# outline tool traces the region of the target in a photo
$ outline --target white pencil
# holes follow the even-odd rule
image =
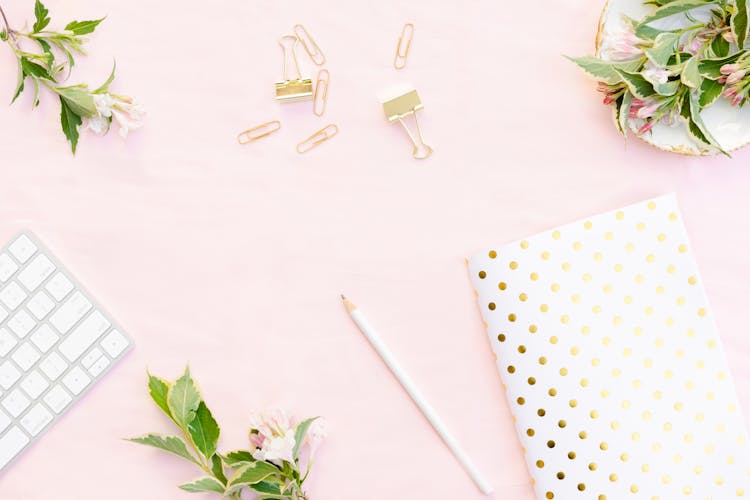
[[[410,378],[382,341],[375,330],[354,304],[343,295],[341,295],[345,307],[356,324],[372,345],[418,407],[455,456],[478,487],[486,495],[492,494],[492,488],[484,479],[466,454],[459,446],[431,405],[427,402]]]

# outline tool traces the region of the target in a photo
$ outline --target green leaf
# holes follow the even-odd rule
[[[88,89],[82,86],[75,86],[71,87],[58,87],[55,91],[65,100],[67,105],[78,115],[82,117],[91,117],[97,114],[97,112],[93,97],[90,93]]]
[[[661,84],[655,84],[654,88],[657,94],[664,96],[671,96],[676,94],[681,84],[679,80],[669,81],[665,83]]]
[[[742,51],[748,34],[748,20],[750,17],[749,6],[747,0],[735,0],[735,5],[736,9],[733,15],[732,15],[730,23],[732,32],[736,38],[738,46]]]
[[[723,75],[721,73],[721,67],[727,64],[732,64],[738,61],[738,60],[743,54],[743,52],[738,52],[730,56],[722,58],[706,59],[701,60],[698,64],[699,73],[705,78],[716,80],[720,79]]]
[[[113,67],[109,76],[107,80],[99,87],[91,93],[99,94],[108,92],[110,84],[112,83],[115,77],[116,63],[117,62],[113,62]]]
[[[658,35],[655,40],[653,47],[645,50],[646,56],[656,65],[662,68],[666,67],[670,57],[674,54],[676,49],[675,47],[677,42],[680,38],[680,34],[676,33],[666,32]]]
[[[697,97],[691,92],[689,95],[688,101],[690,106],[690,118],[688,121],[688,127],[689,131],[695,138],[704,143],[714,147],[727,156],[730,156],[721,146],[709,131],[700,114],[700,106]]]
[[[72,110],[68,105],[64,97],[60,96],[61,108],[61,126],[66,137],[71,144],[73,154],[75,154],[79,137],[78,127],[81,125],[82,121],[81,117]]]
[[[275,495],[281,495],[282,491],[282,485],[274,482],[266,481],[262,481],[255,484],[251,485],[252,490],[256,492],[261,493]]]
[[[716,57],[725,57],[729,55],[730,49],[730,43],[721,36],[716,36],[712,42],[711,47]]]
[[[50,71],[54,62],[54,54],[52,53],[50,44],[46,41],[42,39],[36,39],[37,43],[39,44],[47,58],[47,67]]]
[[[180,485],[179,488],[185,491],[192,492],[211,492],[223,494],[225,490],[224,486],[217,479],[207,476],[198,479],[192,482]]]
[[[243,465],[247,463],[254,462],[255,460],[250,452],[245,450],[238,450],[227,453],[222,459],[226,465],[232,468],[237,468],[241,464]]]
[[[174,454],[196,464],[200,463],[192,456],[188,450],[187,445],[182,439],[176,436],[165,436],[151,433],[140,437],[128,439],[129,441],[157,448]]]
[[[205,402],[201,401],[195,413],[195,418],[187,425],[194,444],[205,458],[208,459],[213,456],[216,451],[218,441],[220,433],[220,429]]]
[[[629,130],[629,118],[632,101],[632,94],[629,92],[625,92],[618,100],[616,105],[613,110],[614,114],[614,119],[617,127],[623,137],[627,139]]]
[[[227,481],[224,471],[224,465],[221,456],[217,453],[211,457],[211,470],[215,477],[225,485]]]
[[[588,74],[599,80],[611,85],[619,83],[622,79],[613,66],[611,62],[604,61],[596,57],[588,56],[575,58],[566,56],[565,57],[576,64]]]
[[[704,0],[675,0],[658,8],[655,12],[641,20],[640,26],[647,25],[657,20],[681,13],[687,12],[693,9],[707,5],[709,3]]]
[[[92,33],[96,28],[104,19],[103,18],[96,20],[73,21],[66,25],[64,29],[67,31],[72,31],[76,35],[82,35]]]
[[[257,461],[245,465],[238,469],[229,479],[227,487],[228,491],[234,490],[249,485],[256,484],[281,471],[267,462]]]
[[[644,100],[656,93],[652,84],[645,79],[641,74],[629,72],[617,69],[616,70],[623,80],[632,94],[638,98]]]
[[[702,77],[699,70],[699,60],[696,56],[686,62],[681,73],[681,81],[687,86],[695,89],[700,88],[702,81]]]
[[[701,92],[699,102],[701,108],[705,108],[711,105],[722,95],[723,85],[714,80],[708,79],[704,79],[701,86]]]
[[[186,367],[184,374],[169,388],[167,400],[169,409],[174,420],[185,432],[188,432],[188,426],[195,417],[195,413],[202,399],[199,390],[190,375],[189,367]]]
[[[17,99],[24,89],[24,83],[26,78],[26,74],[21,63],[19,58],[18,77],[17,81],[16,90],[11,101],[11,105]]]
[[[293,450],[293,455],[295,459],[299,457],[298,456],[299,450],[310,426],[318,417],[315,417],[304,420],[298,424],[295,430],[295,444]]]
[[[51,19],[48,15],[48,9],[38,0],[35,1],[34,11],[36,22],[32,25],[33,33],[37,33],[43,30],[49,23]]]
[[[167,400],[167,396],[169,388],[169,382],[159,377],[149,374],[148,375],[149,379],[148,386],[150,395],[152,399],[161,410],[168,416],[172,418],[171,412],[168,406]]]
[[[54,82],[55,80],[48,72],[46,68],[38,64],[31,61],[25,57],[21,57],[20,62],[25,74],[39,78],[43,78]]]

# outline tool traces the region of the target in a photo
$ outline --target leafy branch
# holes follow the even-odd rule
[[[194,492],[215,493],[228,500],[240,500],[243,490],[248,489],[258,494],[258,500],[309,500],[302,488],[310,470],[315,448],[322,435],[316,418],[308,419],[293,426],[282,412],[259,415],[251,419],[250,440],[252,446],[250,450],[238,450],[223,454],[217,451],[220,429],[190,373],[187,367],[182,376],[172,383],[149,373],[148,389],[152,400],[180,431],[181,436],[150,433],[139,437],[128,439],[133,442],[157,448],[175,455],[196,465],[204,475],[192,481],[179,486],[183,491]],[[308,452],[305,474],[301,472],[301,451],[304,444]]]
[[[113,118],[120,125],[120,136],[125,137],[129,130],[140,128],[144,112],[142,106],[136,105],[130,97],[109,93],[109,86],[114,81],[115,71],[114,66],[109,78],[101,85],[92,91],[86,84],[62,85],[70,76],[75,63],[75,55],[86,55],[84,46],[88,40],[85,36],[94,32],[104,18],[80,21],[76,20],[67,23],[63,29],[58,31],[47,29],[52,20],[47,9],[40,0],[35,0],[34,11],[34,23],[29,31],[13,30],[1,5],[0,12],[4,25],[0,33],[0,40],[8,45],[15,55],[18,67],[18,79],[11,103],[15,102],[27,87],[27,82],[31,83],[33,90],[32,109],[38,107],[40,100],[40,89],[47,89],[58,97],[61,107],[60,121],[62,129],[75,155],[80,134],[79,129],[85,123],[87,128],[99,135],[104,135],[109,131]]]
[[[684,123],[689,134],[698,144],[726,153],[701,118],[701,112],[723,97],[736,106],[744,106],[750,99],[750,51],[746,48],[750,33],[750,3],[746,0],[651,0],[644,3],[654,7],[653,11],[641,20],[623,18],[623,28],[602,46],[599,57],[569,58],[599,82],[599,90],[605,95],[604,104],[612,105],[616,126],[626,138],[632,122],[638,122],[637,135],[648,134],[657,123],[673,124]],[[655,22],[671,16],[682,16],[686,22],[684,27],[676,29],[659,29]],[[702,12],[709,11],[708,15],[697,15],[700,8]]]

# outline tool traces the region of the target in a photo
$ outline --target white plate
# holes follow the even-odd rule
[[[702,117],[710,131],[726,151],[736,150],[750,144],[750,105],[741,109],[733,106],[723,97],[702,112]],[[691,138],[684,122],[680,121],[674,125],[670,126],[662,123],[655,125],[652,131],[639,137],[649,144],[666,151],[689,155],[716,155],[718,151],[700,144]],[[602,48],[617,33],[622,30],[622,16],[626,15],[638,21],[654,10],[653,6],[643,5],[643,0],[608,0],[603,11],[596,40],[596,53],[598,57]],[[676,15],[653,24],[657,28],[677,27],[684,26],[687,21],[683,15]],[[698,18],[706,16],[708,12],[697,9],[691,12]],[[636,122],[631,122],[630,127],[634,132],[640,125]]]

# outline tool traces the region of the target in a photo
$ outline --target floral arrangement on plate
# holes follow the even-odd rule
[[[103,84],[92,90],[87,84],[64,85],[75,64],[75,55],[86,55],[84,45],[88,40],[86,35],[92,34],[104,18],[69,22],[60,30],[49,29],[51,18],[48,10],[40,0],[35,0],[34,9],[35,20],[31,27],[14,30],[0,5],[0,17],[3,23],[0,29],[0,41],[8,45],[15,55],[18,66],[18,78],[11,104],[28,88],[26,84],[30,82],[33,89],[32,109],[37,107],[40,101],[40,89],[49,91],[58,96],[61,108],[60,119],[62,130],[75,155],[79,139],[79,128],[83,127],[100,136],[108,133],[113,121],[118,124],[120,137],[126,138],[130,130],[141,128],[145,110],[130,97],[110,92],[110,87],[115,77],[115,67]]]
[[[217,450],[220,429],[187,367],[182,376],[172,383],[149,373],[148,389],[153,401],[179,429],[182,436],[151,433],[129,440],[137,443],[157,448],[178,456],[197,466],[204,473],[201,477],[179,486],[184,491],[198,493],[214,493],[231,500],[241,500],[243,491],[249,490],[257,495],[257,500],[305,500],[309,498],[303,490],[303,486],[311,470],[314,455],[325,434],[322,421],[316,417],[293,423],[281,409],[251,415],[249,435],[250,448],[222,453]]]
[[[599,81],[599,91],[604,94],[604,103],[613,107],[614,121],[619,131],[627,138],[629,130],[654,145],[675,152],[706,155],[729,152],[750,143],[750,115],[744,107],[750,98],[750,52],[746,48],[749,36],[750,5],[747,0],[651,0],[644,3],[640,0],[610,0],[604,10],[597,42],[597,55],[570,59]]]

